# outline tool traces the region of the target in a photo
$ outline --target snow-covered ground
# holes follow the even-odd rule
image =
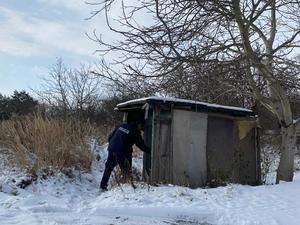
[[[25,189],[17,188],[15,184],[22,178],[21,172],[17,171],[6,170],[4,164],[0,162],[0,224],[53,225],[71,224],[78,225],[208,225],[291,225],[300,224],[300,173],[295,174],[295,181],[291,183],[282,183],[278,185],[268,185],[255,187],[239,185],[231,185],[210,189],[191,189],[183,187],[169,185],[154,187],[139,182],[136,189],[126,183],[120,186],[116,185],[108,192],[100,193],[98,189],[105,156],[98,162],[94,162],[91,173],[78,174],[72,179],[62,174],[44,180],[39,178],[36,183],[32,184]],[[141,159],[137,159],[134,163],[136,167],[141,165]],[[106,153],[104,149],[100,149],[102,157]]]

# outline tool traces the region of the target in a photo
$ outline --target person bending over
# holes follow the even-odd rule
[[[136,122],[132,122],[123,124],[115,128],[113,132],[109,135],[108,142],[109,142],[108,149],[108,157],[105,164],[105,168],[100,185],[100,190],[106,191],[108,182],[111,174],[115,166],[118,164],[124,177],[128,177],[130,175],[131,169],[132,154],[133,150],[132,147],[134,144],[143,151],[150,154],[151,149],[145,145],[143,140],[141,136],[141,132],[144,128],[144,121],[138,121]]]

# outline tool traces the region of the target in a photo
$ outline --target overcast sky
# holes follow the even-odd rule
[[[85,4],[86,1],[93,3],[103,1],[101,0],[0,0],[0,93],[8,95],[12,94],[14,90],[23,90],[30,91],[30,88],[38,89],[42,77],[47,75],[50,67],[56,62],[57,58],[61,57],[67,66],[75,67],[82,63],[93,63],[100,59],[95,53],[98,47],[96,43],[90,40],[85,33],[92,34],[95,28],[98,34],[103,34],[104,40],[112,41],[118,37],[110,32],[105,23],[105,19],[103,15],[99,15],[91,20],[86,20],[90,15],[91,11],[96,10],[98,6]],[[151,18],[143,15],[138,22],[149,23]],[[113,16],[116,17],[120,12],[118,8],[113,8]],[[110,57],[118,57],[116,54]],[[136,2],[132,0],[129,2]]]
[[[107,33],[104,18],[100,16],[91,20],[86,20],[89,16],[91,11],[95,10],[95,6],[85,4],[84,0],[1,0],[0,5],[0,69],[0,93],[10,95],[15,90],[30,90],[30,88],[38,88],[40,81],[40,77],[47,74],[51,65],[55,63],[58,57],[62,57],[66,64],[71,66],[75,66],[81,63],[92,63],[98,59],[94,53],[97,48],[97,44],[87,38],[86,32],[91,33],[95,28],[100,33]],[[96,0],[91,0],[90,2],[96,2]]]

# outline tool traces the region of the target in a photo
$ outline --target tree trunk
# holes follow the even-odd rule
[[[293,180],[294,168],[294,156],[296,145],[296,128],[294,124],[289,125],[291,126],[281,128],[281,150],[279,166],[277,172],[276,183],[278,184],[280,180],[287,181],[291,181]]]

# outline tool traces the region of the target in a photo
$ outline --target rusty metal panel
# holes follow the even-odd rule
[[[208,116],[208,125],[207,148],[207,161],[208,183],[212,186],[217,186],[226,182],[231,182],[232,177],[234,172],[234,160],[235,146],[234,121],[229,119]]]
[[[206,146],[207,124],[207,114],[199,113],[190,111],[180,110],[173,110],[173,122],[172,126],[173,140],[173,179],[174,183],[180,185],[184,185],[192,187],[197,187],[206,185],[206,175],[207,177],[206,168],[207,165],[206,160]]]
[[[249,184],[254,185],[260,183],[260,174],[259,167],[260,167],[258,146],[257,145],[256,129],[254,126],[250,126],[256,121],[247,120],[249,121],[236,121],[236,125],[239,135],[237,135],[235,146],[236,154],[235,163],[235,167],[236,174],[235,181],[242,184]],[[242,130],[248,124],[248,128],[249,127],[246,133]],[[246,134],[241,137],[241,132]]]

